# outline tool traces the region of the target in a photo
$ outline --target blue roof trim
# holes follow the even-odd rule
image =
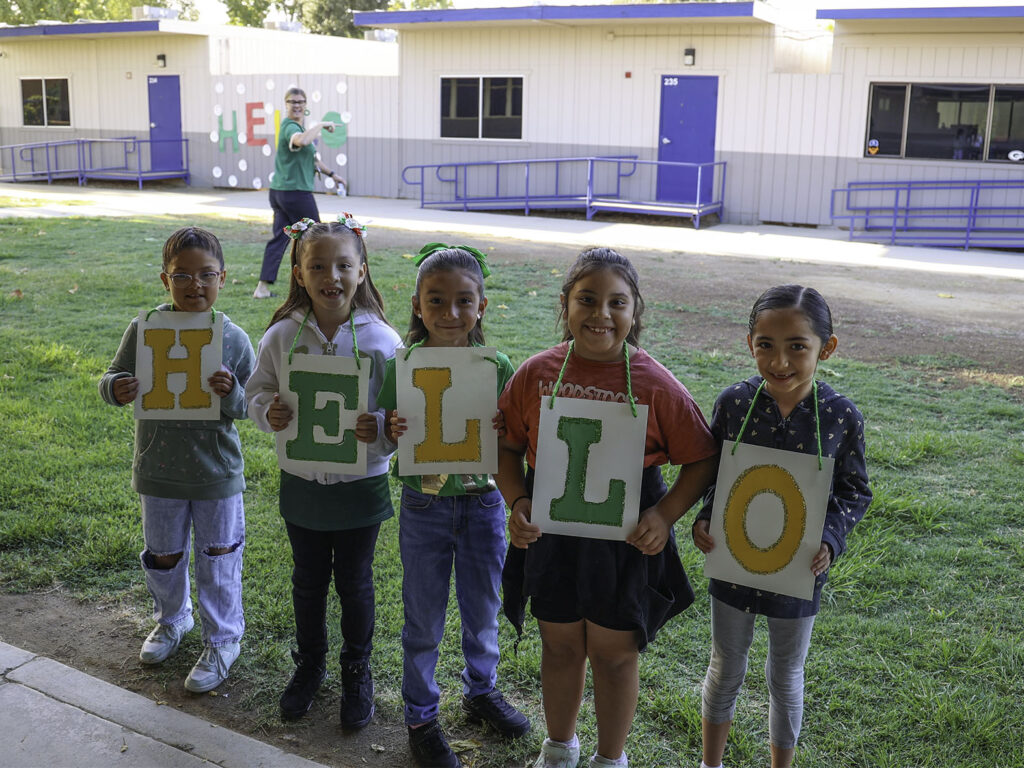
[[[961,6],[924,8],[918,7],[859,9],[840,8],[836,9],[819,9],[816,15],[817,19],[846,20],[901,19],[959,19],[982,18],[1024,18],[1024,6],[986,6],[978,7],[965,5]]]
[[[355,12],[354,23],[359,26],[381,26],[405,24],[468,22],[549,21],[648,19],[681,19],[735,17],[754,17],[754,2],[704,2],[631,5],[551,6],[536,5],[499,8],[443,9],[428,10]]]
[[[28,26],[0,27],[0,37],[10,37],[54,35],[106,34],[128,32],[160,31],[160,20],[141,20],[139,21],[120,21],[62,24],[53,25],[49,24]]]

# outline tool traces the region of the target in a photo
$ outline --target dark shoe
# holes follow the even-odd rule
[[[300,718],[310,710],[315,694],[327,677],[325,661],[323,658],[315,659],[292,651],[292,657],[297,666],[293,675],[280,698],[281,717],[286,720],[292,720]]]
[[[495,688],[487,694],[483,694],[470,698],[463,696],[462,703],[463,710],[468,720],[474,723],[486,722],[506,738],[517,738],[527,733],[531,729],[531,724],[527,717],[506,701],[500,691]]]
[[[358,729],[367,725],[373,716],[375,710],[374,701],[374,686],[368,661],[360,660],[356,661],[342,661],[342,697],[340,707],[340,719],[342,727],[348,729]]]
[[[410,749],[416,764],[422,768],[460,768],[461,763],[458,757],[450,747],[436,719],[416,728],[408,727]]]

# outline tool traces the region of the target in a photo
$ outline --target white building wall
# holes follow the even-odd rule
[[[837,130],[835,187],[842,187],[852,181],[911,181],[1020,179],[1024,170],[1019,164],[953,160],[864,157],[871,83],[991,84],[1024,85],[1024,28],[1012,32],[1002,31],[993,23],[982,31],[945,31],[919,32],[908,30],[883,33],[848,32],[840,25],[837,30],[833,58],[834,76],[841,79],[841,116]],[[967,195],[965,191],[924,193],[913,202],[923,205],[964,205]],[[1024,194],[1012,190],[991,193],[983,200],[984,204],[1024,207]],[[1012,20],[1001,28],[1014,28]],[[885,200],[891,204],[892,192]],[[827,223],[823,217],[817,223]]]
[[[404,165],[604,154],[635,154],[645,160],[658,159],[661,75],[711,75],[719,77],[719,104],[716,128],[716,157],[730,162],[726,202],[727,216],[732,220],[749,220],[758,214],[757,192],[761,167],[758,157],[762,127],[758,117],[764,107],[766,78],[772,66],[775,47],[774,27],[755,23],[723,24],[686,24],[613,26],[415,29],[400,32],[401,81],[398,99],[402,106],[403,161]],[[461,76],[521,76],[523,80],[523,140],[440,139],[440,78]],[[637,194],[653,199],[655,174],[647,172]],[[683,50],[696,49],[696,66],[683,67]],[[419,194],[418,189],[405,187],[405,196]]]

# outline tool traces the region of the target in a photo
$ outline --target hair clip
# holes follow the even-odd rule
[[[486,256],[479,250],[473,247],[464,245],[449,245],[442,243],[435,242],[426,244],[421,248],[417,257],[413,260],[413,264],[417,267],[431,255],[438,251],[448,249],[456,249],[465,251],[473,256],[478,263],[483,277],[486,278],[492,273],[486,262]]]
[[[301,237],[303,232],[316,223],[313,219],[306,217],[291,225],[283,227],[283,230],[286,235],[293,240],[297,240]]]
[[[362,224],[354,218],[353,214],[347,212],[343,212],[337,215],[337,221],[358,235],[365,240],[366,236],[366,225]]]

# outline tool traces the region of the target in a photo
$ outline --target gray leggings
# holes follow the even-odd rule
[[[803,709],[804,668],[815,616],[792,619],[766,617],[769,635],[769,646],[765,670],[770,695],[769,726],[770,743],[781,749],[793,749],[800,731]],[[732,607],[711,597],[712,652],[702,691],[702,716],[713,725],[733,720],[737,698],[746,674],[749,649],[752,642],[756,615]]]

